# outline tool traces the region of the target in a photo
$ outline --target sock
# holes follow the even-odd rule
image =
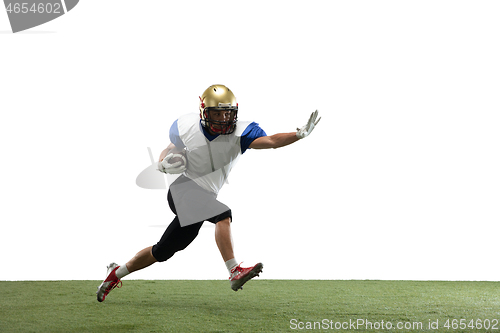
[[[126,264],[124,264],[118,268],[115,272],[116,275],[118,279],[120,279],[129,274],[130,274],[126,266]]]
[[[234,267],[238,266],[238,263],[234,257],[233,259],[231,259],[225,262],[226,268],[227,268],[230,275],[231,275],[231,271]]]

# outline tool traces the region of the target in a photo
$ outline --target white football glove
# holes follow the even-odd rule
[[[171,174],[178,174],[184,172],[186,169],[186,159],[183,154],[178,154],[170,153],[160,162],[158,164],[158,170],[161,172]],[[179,161],[172,164],[171,165],[168,161],[173,157],[178,157],[182,158],[183,162]]]
[[[296,136],[300,139],[302,139],[308,136],[313,130],[318,123],[320,121],[321,117],[317,120],[316,119],[318,115],[318,109],[311,114],[311,115],[306,125],[301,128],[297,128]]]

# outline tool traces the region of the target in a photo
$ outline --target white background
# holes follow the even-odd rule
[[[141,249],[156,243],[173,216],[167,206],[165,190],[145,190],[135,185],[136,176],[149,165],[148,146],[156,156],[169,143],[168,128],[182,113],[197,112],[198,96],[212,83],[229,85],[239,99],[240,119],[257,121],[270,134],[293,131],[306,123],[310,113],[318,108],[323,119],[311,136],[289,147],[268,151],[247,151],[240,161],[218,198],[232,208],[236,258],[247,266],[262,260],[265,266],[262,278],[321,279],[499,280],[498,235],[500,192],[500,98],[500,4],[495,1],[251,1],[82,1],[65,16],[22,33],[12,34],[6,12],[0,9],[0,139],[1,145],[0,280],[102,279],[111,260],[123,264]],[[226,279],[227,273],[214,240],[214,227],[207,223],[191,246],[168,261],[131,275],[126,279]]]

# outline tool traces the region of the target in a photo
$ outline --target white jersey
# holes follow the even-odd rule
[[[182,116],[177,120],[177,124],[180,138],[186,147],[187,157],[187,168],[184,174],[195,182],[201,187],[213,193],[217,194],[226,181],[231,170],[242,153],[240,141],[242,135],[247,127],[251,122],[238,121],[234,133],[227,135],[220,135],[211,141],[204,135],[199,115],[194,113]]]

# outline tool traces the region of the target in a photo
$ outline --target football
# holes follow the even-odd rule
[[[175,149],[169,152],[174,154],[168,161],[168,163],[173,164],[179,161],[183,163],[180,165],[185,165],[187,162],[186,156],[186,152],[184,150],[180,151],[179,151]]]

